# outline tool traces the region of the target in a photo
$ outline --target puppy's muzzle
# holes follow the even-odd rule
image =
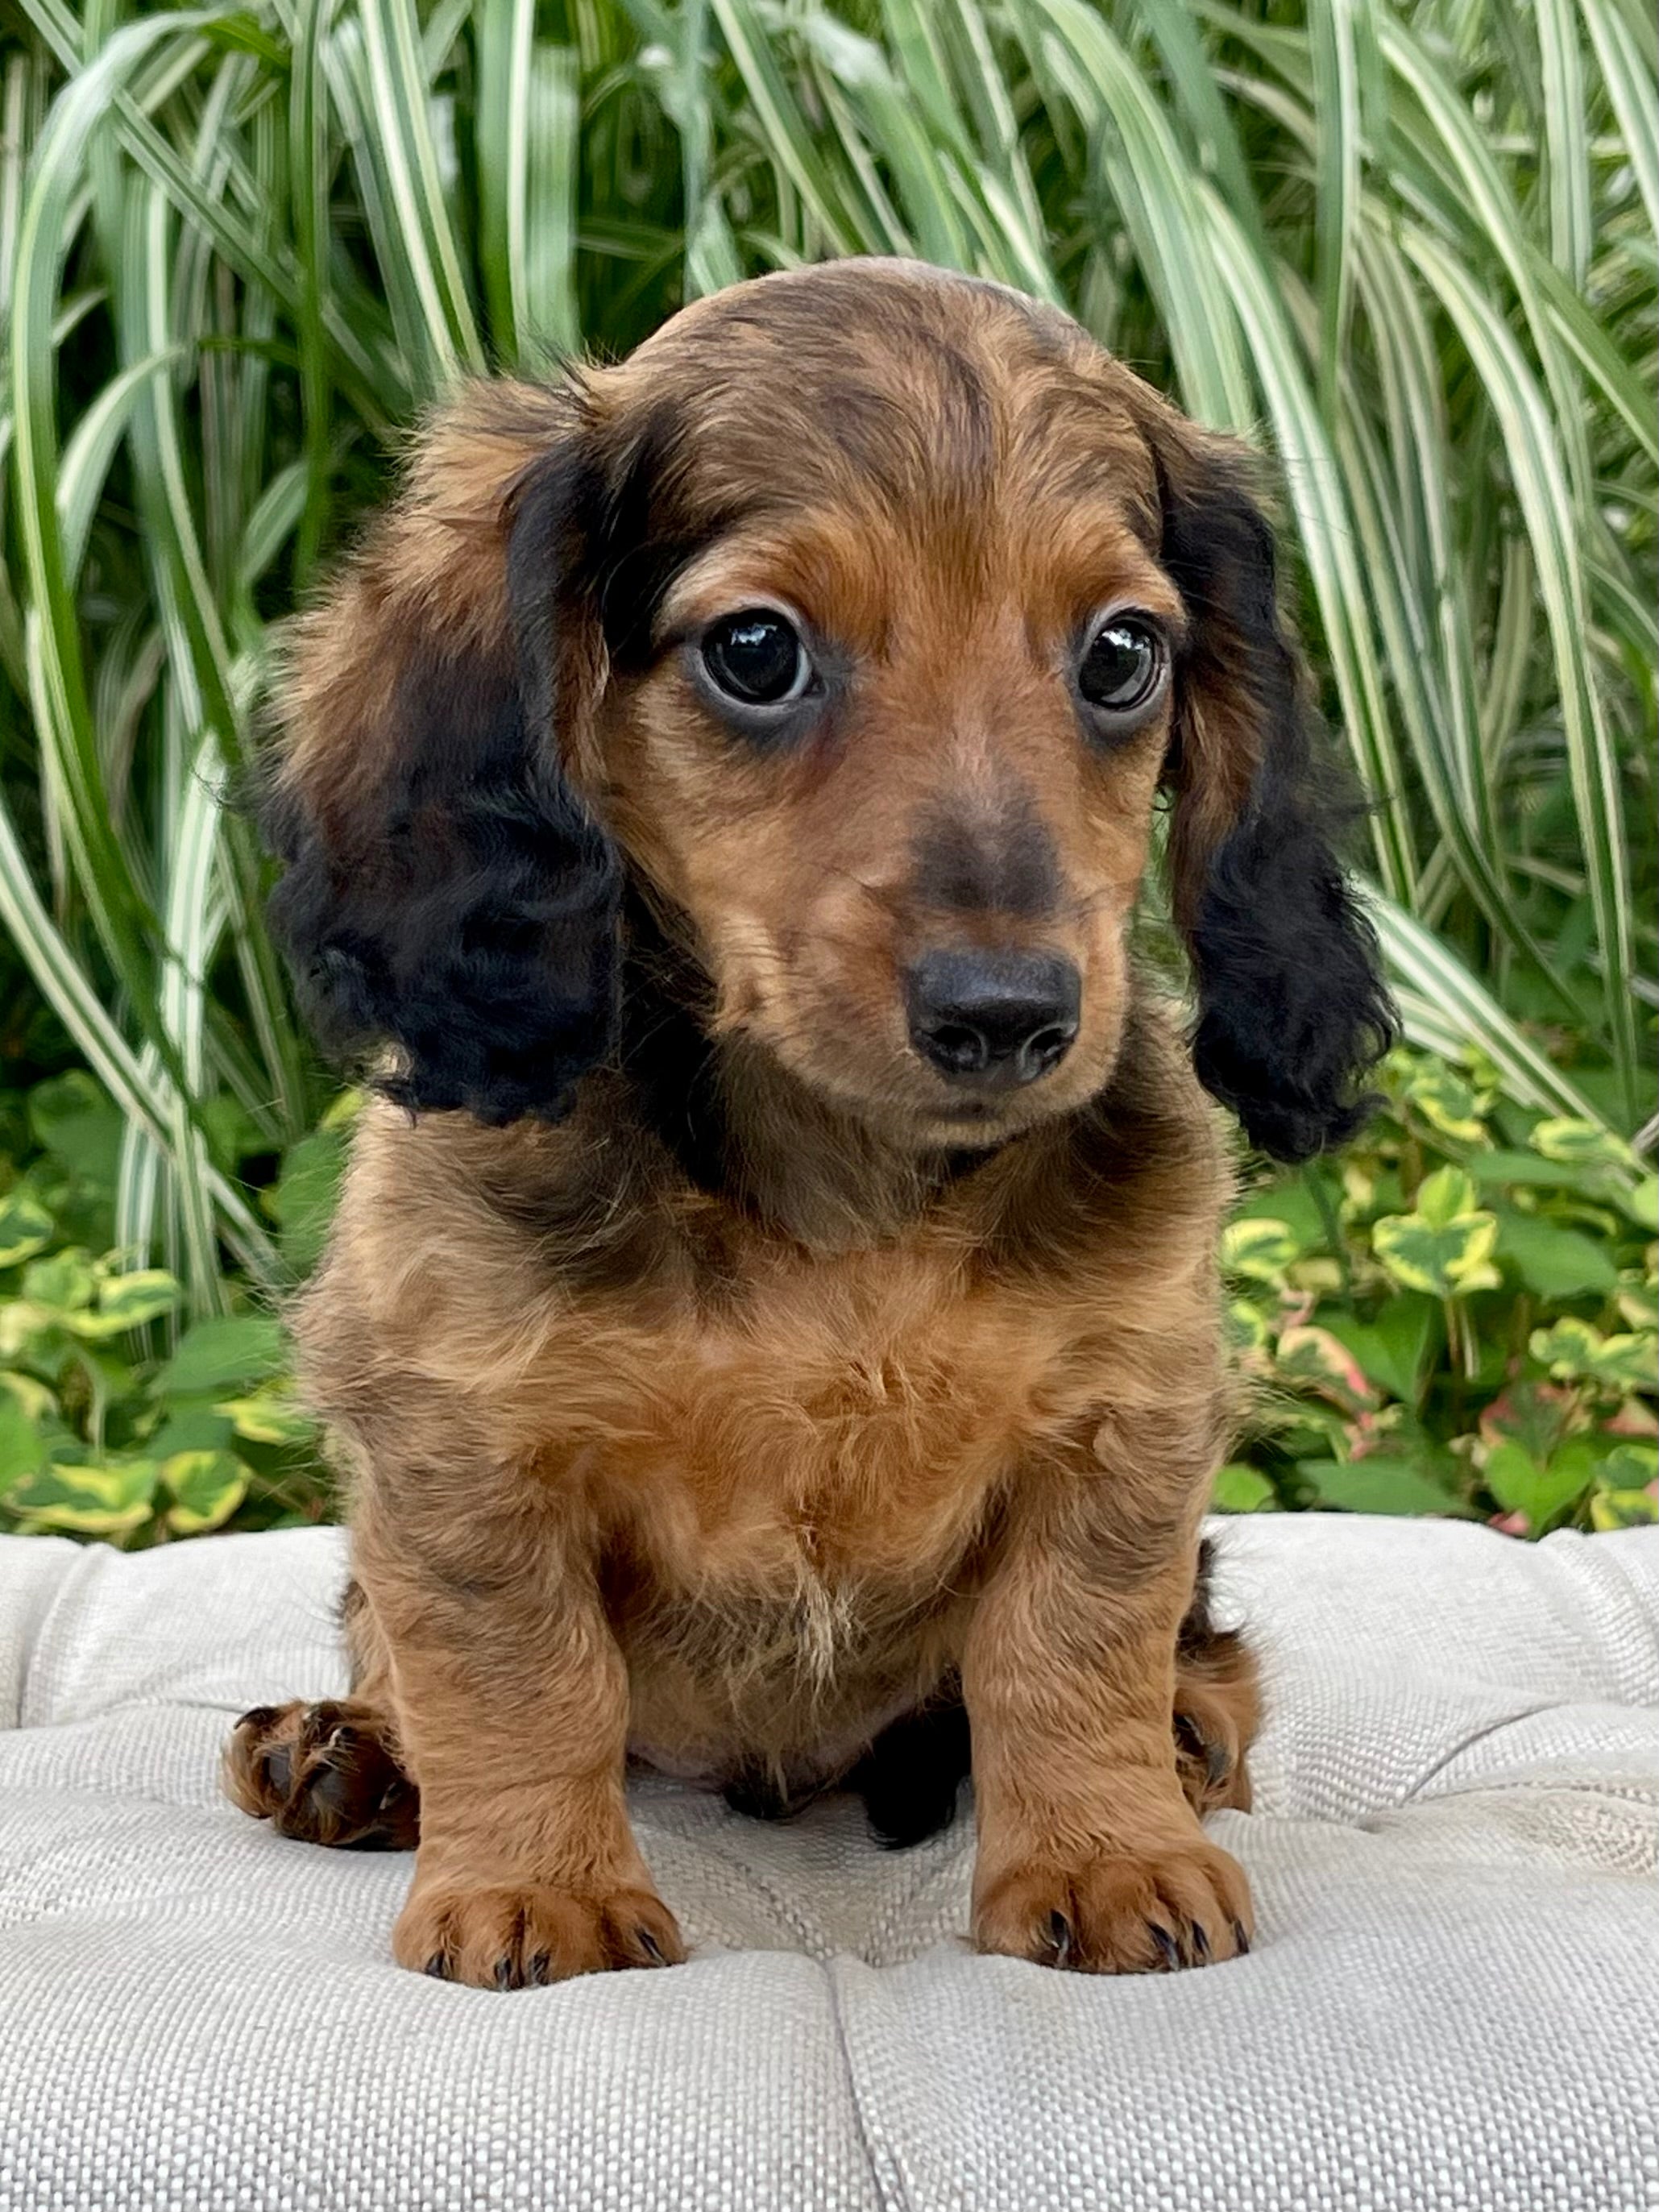
[[[933,951],[915,962],[906,978],[910,1041],[919,1054],[949,1080],[982,1090],[1018,1088],[1034,1082],[1059,1065],[1079,1032],[1081,978],[1072,961],[1039,951]]]

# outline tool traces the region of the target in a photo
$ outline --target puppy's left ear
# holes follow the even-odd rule
[[[1197,432],[1161,404],[1148,430],[1159,477],[1163,564],[1183,596],[1190,629],[1176,665],[1176,717],[1164,780],[1175,799],[1168,847],[1175,913],[1188,945],[1200,1003],[1193,1057],[1204,1087],[1237,1114],[1252,1143],[1279,1160],[1297,1163],[1344,1140],[1364,1120],[1370,1102],[1358,1093],[1364,1073],[1392,1041],[1396,1024],[1381,975],[1379,950],[1338,857],[1340,842],[1364,808],[1332,755],[1308,697],[1309,684],[1279,611],[1273,535],[1251,492],[1249,456]]]

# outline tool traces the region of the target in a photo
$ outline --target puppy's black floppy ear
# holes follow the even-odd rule
[[[1251,1142],[1281,1161],[1301,1162],[1352,1134],[1370,1107],[1357,1086],[1395,1032],[1375,938],[1344,872],[1338,848],[1363,808],[1334,759],[1307,697],[1308,684],[1279,612],[1273,532],[1251,495],[1248,457],[1176,424],[1170,416],[1153,441],[1162,507],[1162,561],[1185,601],[1190,629],[1176,669],[1176,716],[1165,779],[1175,797],[1169,848],[1175,910],[1188,945],[1200,1007],[1192,1049],[1200,1081],[1238,1116]]]
[[[293,965],[302,1008],[326,1049],[364,1062],[378,1088],[412,1109],[465,1109],[489,1124],[564,1113],[576,1080],[608,1051],[615,1030],[620,866],[610,842],[568,779],[560,757],[576,733],[562,725],[590,711],[604,666],[583,595],[565,580],[580,567],[580,507],[591,486],[574,397],[498,386],[481,388],[429,428],[403,492],[319,608],[297,624],[283,699],[288,739],[267,781],[263,822],[286,871],[270,902],[273,927]]]

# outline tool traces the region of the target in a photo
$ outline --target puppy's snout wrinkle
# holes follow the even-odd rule
[[[1074,963],[1054,954],[1031,951],[993,951],[972,950],[929,951],[911,965],[906,980],[910,1039],[917,1052],[948,1079],[984,1088],[1013,1088],[1032,1083],[1060,1064],[1077,1036],[1080,1013],[1081,981]]]

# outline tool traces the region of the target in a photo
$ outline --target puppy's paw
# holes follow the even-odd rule
[[[418,1838],[418,1793],[399,1763],[389,1723],[373,1709],[351,1699],[255,1708],[240,1718],[225,1748],[224,1782],[232,1801],[254,1817],[269,1818],[278,1832],[290,1838],[337,1847],[398,1850],[414,1848]]]
[[[477,1987],[506,1990],[540,1985],[584,1974],[627,1967],[652,1967],[684,1962],[686,1949],[677,1923],[661,1899],[647,1888],[622,1887],[600,1894],[582,1894],[551,1887],[479,1886],[417,1881],[393,1932],[393,1953],[399,1964],[422,1972]]]
[[[1161,1972],[1231,1958],[1249,1950],[1254,1923],[1249,1887],[1242,1869],[1229,1854],[1198,1836],[1145,1853],[1103,1851],[1072,1868],[1035,1863],[1000,1878],[976,1902],[973,1935],[978,1949],[1079,1972],[1104,1973]]]

